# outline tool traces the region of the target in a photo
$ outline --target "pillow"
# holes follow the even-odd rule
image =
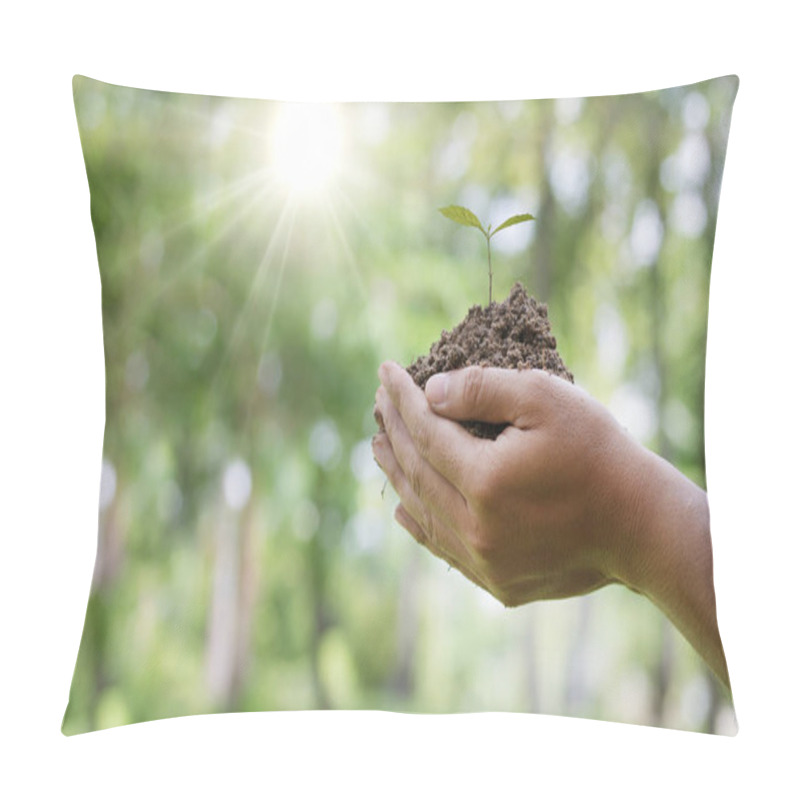
[[[245,710],[364,709],[432,713],[517,710],[728,734],[737,731],[732,702],[698,654],[650,601],[622,586],[509,609],[418,545],[392,518],[397,500],[371,455],[378,366],[389,358],[408,366],[474,305],[486,303],[486,243],[479,233],[450,223],[436,209],[458,204],[496,227],[509,216],[530,213],[536,220],[511,226],[491,240],[494,298],[506,298],[518,281],[546,307],[559,352],[578,384],[604,403],[631,434],[704,488],[703,395],[710,264],[730,117],[739,79],[732,76],[636,95],[507,102],[306,104],[168,93],[115,86],[76,75],[73,85],[101,276],[106,382],[106,427],[100,474],[98,548],[84,628],[62,730],[68,735],[167,717]]]

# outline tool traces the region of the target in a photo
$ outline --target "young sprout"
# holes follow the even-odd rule
[[[492,285],[491,238],[501,230],[525,221],[530,221],[536,219],[531,214],[525,213],[511,216],[493,230],[490,224],[486,229],[475,214],[463,206],[451,205],[438,210],[449,219],[462,225],[477,228],[482,232],[486,239],[487,245],[489,280],[489,306],[492,301]]]

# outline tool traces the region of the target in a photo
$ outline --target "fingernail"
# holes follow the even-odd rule
[[[427,381],[425,390],[427,399],[431,405],[435,407],[444,405],[447,399],[449,380],[449,376],[445,374],[436,374]]]
[[[380,382],[384,384],[389,375],[390,371],[393,367],[393,362],[389,361],[384,361],[380,366],[378,372],[379,379],[382,381]]]

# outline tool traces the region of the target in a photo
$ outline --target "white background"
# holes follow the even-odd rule
[[[136,3],[19,3],[1,13],[0,42],[2,65],[0,295],[0,727],[0,795],[11,797],[241,796],[303,797],[327,791],[353,797],[578,796],[586,791],[623,797],[788,797],[798,792],[797,755],[797,505],[798,225],[797,40],[789,3],[641,2],[376,2],[187,3],[141,0]],[[733,73],[742,79],[733,117],[713,262],[706,401],[708,473],[720,627],[731,674],[740,733],[734,738],[533,715],[402,716],[383,713],[303,713],[224,715],[146,723],[67,739],[59,733],[85,613],[95,551],[104,396],[100,289],[84,168],[70,92],[74,74],[145,88],[283,99],[330,100],[443,100],[580,96],[656,89]]]

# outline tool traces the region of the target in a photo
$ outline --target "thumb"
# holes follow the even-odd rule
[[[531,370],[522,371],[489,367],[471,366],[463,369],[434,375],[427,381],[425,392],[430,406],[438,414],[457,421],[478,421],[497,424],[504,423],[514,424],[520,416],[525,400],[530,398],[530,373],[538,372]]]

